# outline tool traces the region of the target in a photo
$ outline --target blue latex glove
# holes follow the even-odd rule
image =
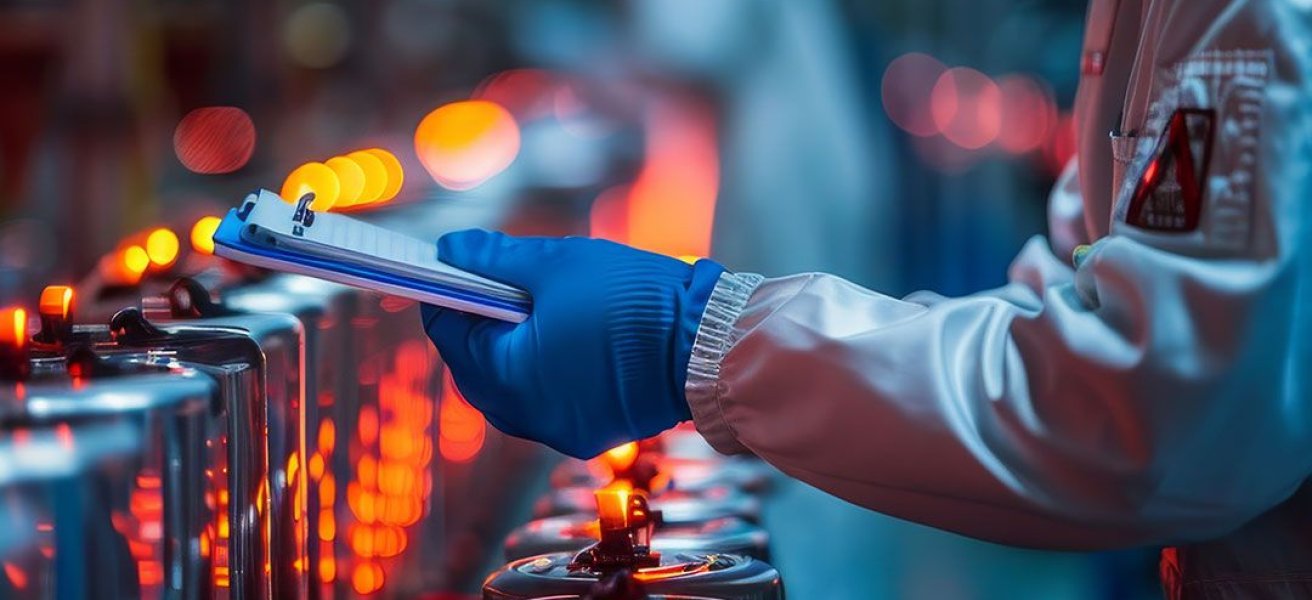
[[[422,312],[426,331],[450,369],[459,391],[497,428],[509,434],[539,441],[573,457],[586,458],[625,442],[652,436],[692,416],[684,395],[687,365],[701,314],[724,267],[705,259],[694,265],[611,242],[584,238],[517,238],[473,229],[444,235],[438,243],[440,258],[449,264],[528,291],[533,299],[532,315],[523,323],[513,324],[426,305]]]

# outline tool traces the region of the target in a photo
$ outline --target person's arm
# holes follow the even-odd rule
[[[1097,242],[1072,275],[1040,240],[1030,242],[1012,267],[1010,285],[992,292],[954,299],[918,295],[900,301],[820,273],[764,281],[744,274],[723,274],[712,293],[693,348],[686,390],[698,429],[722,452],[753,452],[789,474],[865,507],[975,537],[1024,546],[1086,549],[1205,538],[1226,532],[1284,499],[1312,472],[1312,296],[1308,287],[1312,149],[1312,50],[1307,3],[1256,0],[1213,11],[1226,21],[1200,20],[1208,9],[1159,15],[1177,39],[1194,31],[1193,49],[1178,56],[1189,65],[1162,64],[1151,96],[1158,99],[1109,236]],[[1170,112],[1196,103],[1215,110],[1216,120],[1200,223],[1193,232],[1155,233],[1140,226],[1162,216],[1130,202]],[[1252,68],[1241,85],[1223,75],[1244,61],[1270,66],[1264,81]],[[1212,68],[1219,75],[1180,79],[1182,73]],[[1166,39],[1156,51],[1162,57],[1177,51]]]

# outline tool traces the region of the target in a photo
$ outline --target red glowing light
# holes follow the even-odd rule
[[[358,437],[361,443],[368,446],[373,444],[378,440],[379,423],[377,409],[371,405],[364,405],[360,410],[357,416],[357,421]]]
[[[553,75],[546,71],[531,69],[512,69],[495,74],[481,82],[472,95],[474,99],[490,101],[505,107],[519,122],[528,121],[544,116],[549,109],[548,101],[554,99],[555,84]]]
[[[456,463],[468,462],[478,455],[484,444],[486,433],[486,422],[482,414],[465,400],[456,387],[448,371],[444,374],[442,400],[439,405],[439,452],[445,461]]]
[[[929,55],[913,52],[901,56],[892,61],[886,69],[881,84],[882,99],[887,116],[899,127],[914,136],[925,137],[936,135],[939,131],[930,109],[931,92],[946,68],[941,62]]]
[[[1022,154],[1038,149],[1050,136],[1057,120],[1056,107],[1050,90],[1044,85],[1030,77],[1022,75],[1012,75],[1002,79],[998,84],[1001,94],[1001,124],[997,143],[1004,151],[1014,154]]]
[[[1043,149],[1043,157],[1050,172],[1055,174],[1061,172],[1069,161],[1075,156],[1077,140],[1076,133],[1076,124],[1072,113],[1068,112],[1061,115],[1049,138],[1046,142]]]
[[[415,302],[398,296],[385,295],[379,302],[380,308],[386,312],[391,313],[396,313],[401,312],[415,305]]]
[[[16,307],[0,310],[0,343],[17,348],[22,348],[27,344],[28,338],[26,330],[27,322],[27,314],[25,309]]]
[[[629,243],[643,249],[672,256],[689,255],[706,256],[710,254],[711,235],[719,180],[719,161],[714,120],[707,107],[691,102],[671,102],[654,106],[650,112],[646,128],[647,134],[646,161],[630,190],[628,217]]]
[[[628,227],[630,190],[628,186],[616,186],[604,190],[594,201],[590,212],[589,233],[590,237],[609,240],[621,243],[628,243],[629,235]]]
[[[191,171],[202,174],[221,174],[236,171],[247,164],[253,153],[256,140],[255,128],[248,114],[240,108],[224,106],[198,108],[187,114],[179,123],[174,133],[173,142],[175,152],[180,162]]]
[[[1142,181],[1146,184],[1152,182],[1156,175],[1159,165],[1158,161],[1151,161],[1143,174]]]
[[[3,569],[6,576],[13,587],[18,590],[25,590],[29,584],[29,579],[26,573],[22,568],[15,564],[10,562],[3,562]]]
[[[71,450],[74,446],[74,437],[70,426],[66,423],[59,423],[56,427],[56,437],[61,446]]]
[[[959,67],[943,72],[932,90],[930,106],[935,125],[945,138],[963,148],[973,150],[979,149],[993,142],[1000,135],[1002,116],[1002,95],[998,85],[985,75],[973,69]]]

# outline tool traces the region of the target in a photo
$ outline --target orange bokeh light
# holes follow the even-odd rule
[[[74,296],[73,287],[60,285],[53,285],[45,287],[40,295],[39,306],[40,314],[51,317],[68,318],[72,311]]]
[[[376,592],[382,588],[385,576],[381,566],[375,562],[369,561],[363,561],[356,565],[352,577],[352,586],[355,592],[359,594],[371,594]]]
[[[324,211],[329,210],[335,206],[341,193],[341,184],[335,171],[323,163],[309,162],[298,167],[289,174],[282,185],[280,196],[285,201],[295,205],[305,194],[314,193],[314,198],[310,205],[311,210]]]
[[[190,235],[190,241],[194,250],[200,253],[208,255],[212,255],[214,251],[214,244],[213,237],[221,222],[220,217],[210,216],[205,216],[200,219],[193,225]]]
[[[347,207],[359,203],[365,184],[365,173],[362,167],[349,156],[338,156],[325,161],[325,165],[334,171],[340,184],[340,190],[338,199],[333,208]]]
[[[315,452],[306,463],[312,480],[317,481],[321,480],[324,474],[325,466],[325,462],[323,456],[319,453]]]
[[[27,311],[19,306],[0,311],[0,342],[13,347],[20,348],[24,347],[27,342],[26,327],[27,323]]]
[[[328,583],[333,583],[336,579],[336,560],[331,556],[325,556],[320,559],[319,566],[319,576],[321,582]]]
[[[519,127],[510,113],[498,104],[484,100],[467,100],[444,105],[429,113],[417,127],[414,138],[416,154],[430,175],[442,186],[454,190],[472,189],[505,170],[516,159],[520,146]]]
[[[630,442],[608,450],[602,455],[602,459],[613,472],[622,471],[631,467],[636,460],[638,455],[638,444],[635,442]]]
[[[318,447],[319,451],[325,454],[331,453],[335,446],[335,442],[336,428],[334,423],[331,419],[325,418],[321,422],[318,434]]]
[[[384,168],[385,175],[385,184],[377,202],[384,203],[394,199],[400,191],[404,183],[404,171],[402,165],[395,155],[388,151],[380,148],[372,148],[360,151],[365,154],[371,155],[378,159]]]
[[[446,371],[443,382],[443,390],[439,407],[439,452],[445,461],[456,463],[468,462],[478,455],[484,445],[486,434],[486,421],[482,414],[463,398],[450,375]]]
[[[629,520],[629,500],[633,491],[620,487],[607,487],[594,491],[600,525],[603,530],[613,530],[627,527]]]
[[[107,285],[128,286],[137,284],[141,279],[150,263],[149,258],[144,248],[137,245],[129,245],[118,249],[102,257],[98,267],[101,276]]]
[[[180,246],[178,236],[172,231],[165,228],[157,228],[149,233],[145,242],[145,248],[150,264],[157,268],[165,268],[172,265],[178,257]]]
[[[360,207],[379,202],[387,188],[388,182],[388,170],[381,160],[375,155],[365,151],[358,151],[345,155],[360,166],[364,174],[364,184],[360,197],[353,207]]]
[[[141,246],[133,245],[124,249],[121,254],[122,260],[122,264],[129,273],[133,273],[139,275],[145,272],[150,263],[149,254]]]

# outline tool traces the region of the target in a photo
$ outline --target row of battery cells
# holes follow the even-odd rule
[[[29,524],[0,534],[0,581],[5,597],[94,597],[112,589],[112,597],[224,597],[335,598],[400,595],[461,586],[478,577],[483,557],[492,551],[479,533],[496,520],[516,478],[535,467],[539,452],[495,434],[444,379],[438,356],[422,335],[416,306],[301,277],[250,278],[238,272],[207,272],[164,293],[129,302],[122,297],[88,299],[74,337],[115,375],[64,372],[63,388],[49,389],[45,397],[66,399],[82,388],[122,399],[123,373],[150,371],[172,382],[186,372],[213,385],[209,408],[178,435],[197,449],[183,458],[159,435],[137,435],[144,447],[125,450],[121,461],[102,447],[68,480],[113,491],[106,501],[82,500],[64,528],[52,510],[68,510],[68,503],[51,499],[79,497],[46,487],[20,505],[4,465],[46,462],[48,446],[24,447],[28,439],[43,440],[40,428],[7,424],[0,428],[0,448],[16,460],[0,461],[1,518]],[[92,575],[54,544],[66,529],[102,531],[110,542],[72,546],[96,549],[96,558],[82,561],[115,575]],[[87,450],[76,416],[48,423],[51,438]],[[74,344],[50,343],[34,353],[33,363],[71,365],[66,356]],[[44,389],[34,381],[5,383],[8,405],[31,407],[31,390]],[[8,560],[9,548],[25,544],[39,557]],[[141,302],[142,309],[116,313],[108,308]],[[116,411],[106,408],[101,418],[121,419]]]

